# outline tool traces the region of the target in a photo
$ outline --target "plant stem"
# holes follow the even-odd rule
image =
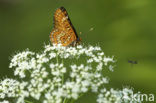
[[[62,76],[62,86],[64,82],[64,73]],[[62,60],[62,64],[64,64],[63,59]]]
[[[64,103],[66,103],[66,99],[67,101],[66,97],[63,102]]]
[[[27,100],[23,100],[27,103],[34,103]]]
[[[62,86],[64,82],[64,75],[62,75]]]
[[[58,57],[58,52],[56,58],[57,64],[59,62]]]
[[[74,103],[75,100],[73,99],[72,98],[71,103]]]

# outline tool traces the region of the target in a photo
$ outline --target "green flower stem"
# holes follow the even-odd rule
[[[27,100],[23,100],[27,103],[34,103]]]
[[[56,59],[57,63],[59,63],[58,56],[58,52],[56,55]]]
[[[62,86],[64,83],[64,75],[62,75]]]
[[[75,100],[73,98],[70,103],[74,103]]]
[[[64,82],[64,75],[62,75],[62,86]],[[64,64],[63,59],[62,60],[62,64]]]
[[[64,103],[66,103],[67,99],[66,97],[63,102]]]

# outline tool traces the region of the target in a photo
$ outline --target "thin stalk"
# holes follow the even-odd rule
[[[67,98],[65,98],[63,102],[64,103],[66,103]]]
[[[57,64],[59,62],[58,58],[58,54],[57,52],[56,58]]]
[[[27,100],[23,100],[27,103],[34,103]]]
[[[70,103],[74,103],[75,100],[73,98]]]
[[[62,86],[64,82],[64,73],[62,76]],[[63,59],[62,60],[62,64],[64,64]]]

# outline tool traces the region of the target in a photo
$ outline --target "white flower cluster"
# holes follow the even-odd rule
[[[133,99],[134,97],[140,95],[138,93],[134,93],[132,89],[126,88],[125,88],[122,90],[115,90],[112,88],[109,90],[108,91],[105,87],[104,89],[101,89],[99,94],[98,97],[97,102],[100,103],[141,103],[141,101],[137,101]]]
[[[37,102],[46,103],[67,103],[80,98],[84,93],[90,92],[99,93],[101,87],[105,87],[108,82],[108,80],[104,73],[104,69],[108,68],[108,70],[113,71],[113,65],[114,61],[113,57],[106,57],[100,47],[96,46],[95,47],[91,46],[86,47],[81,45],[74,47],[64,47],[60,45],[46,45],[44,50],[40,53],[35,53],[28,50],[17,54],[12,58],[11,62],[9,67],[14,69],[14,75],[19,77],[19,80],[10,79],[6,79],[0,82],[0,100],[6,98],[6,101],[3,101],[0,103],[9,103],[11,97],[11,103],[14,101],[17,103],[39,103]],[[101,92],[98,97],[97,102],[100,103],[107,103],[103,101],[109,101],[102,93],[106,92]],[[117,98],[116,96],[112,98]],[[8,98],[8,102],[7,101]]]
[[[6,79],[0,82],[0,98],[5,98],[6,96],[9,97],[15,97],[16,95],[15,90],[18,89],[19,82],[15,80],[11,79]],[[3,90],[3,94],[2,92]]]
[[[28,94],[28,92],[24,90],[24,88],[27,84],[27,82],[20,82],[16,80],[12,79],[9,79],[8,78],[4,79],[4,80],[0,82],[0,99],[5,99],[6,97],[9,98],[18,98],[18,103],[21,103],[21,98],[23,98],[22,100],[23,102],[24,97],[28,97],[29,92]],[[9,101],[5,100],[3,101],[0,102],[1,103],[9,103]]]

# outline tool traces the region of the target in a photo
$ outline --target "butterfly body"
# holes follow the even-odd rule
[[[54,17],[54,27],[51,33],[50,32],[50,37],[52,44],[61,44],[63,46],[74,46],[80,43],[80,40],[77,34],[75,29],[72,24],[67,12],[65,8],[63,7],[58,8],[55,12]]]

